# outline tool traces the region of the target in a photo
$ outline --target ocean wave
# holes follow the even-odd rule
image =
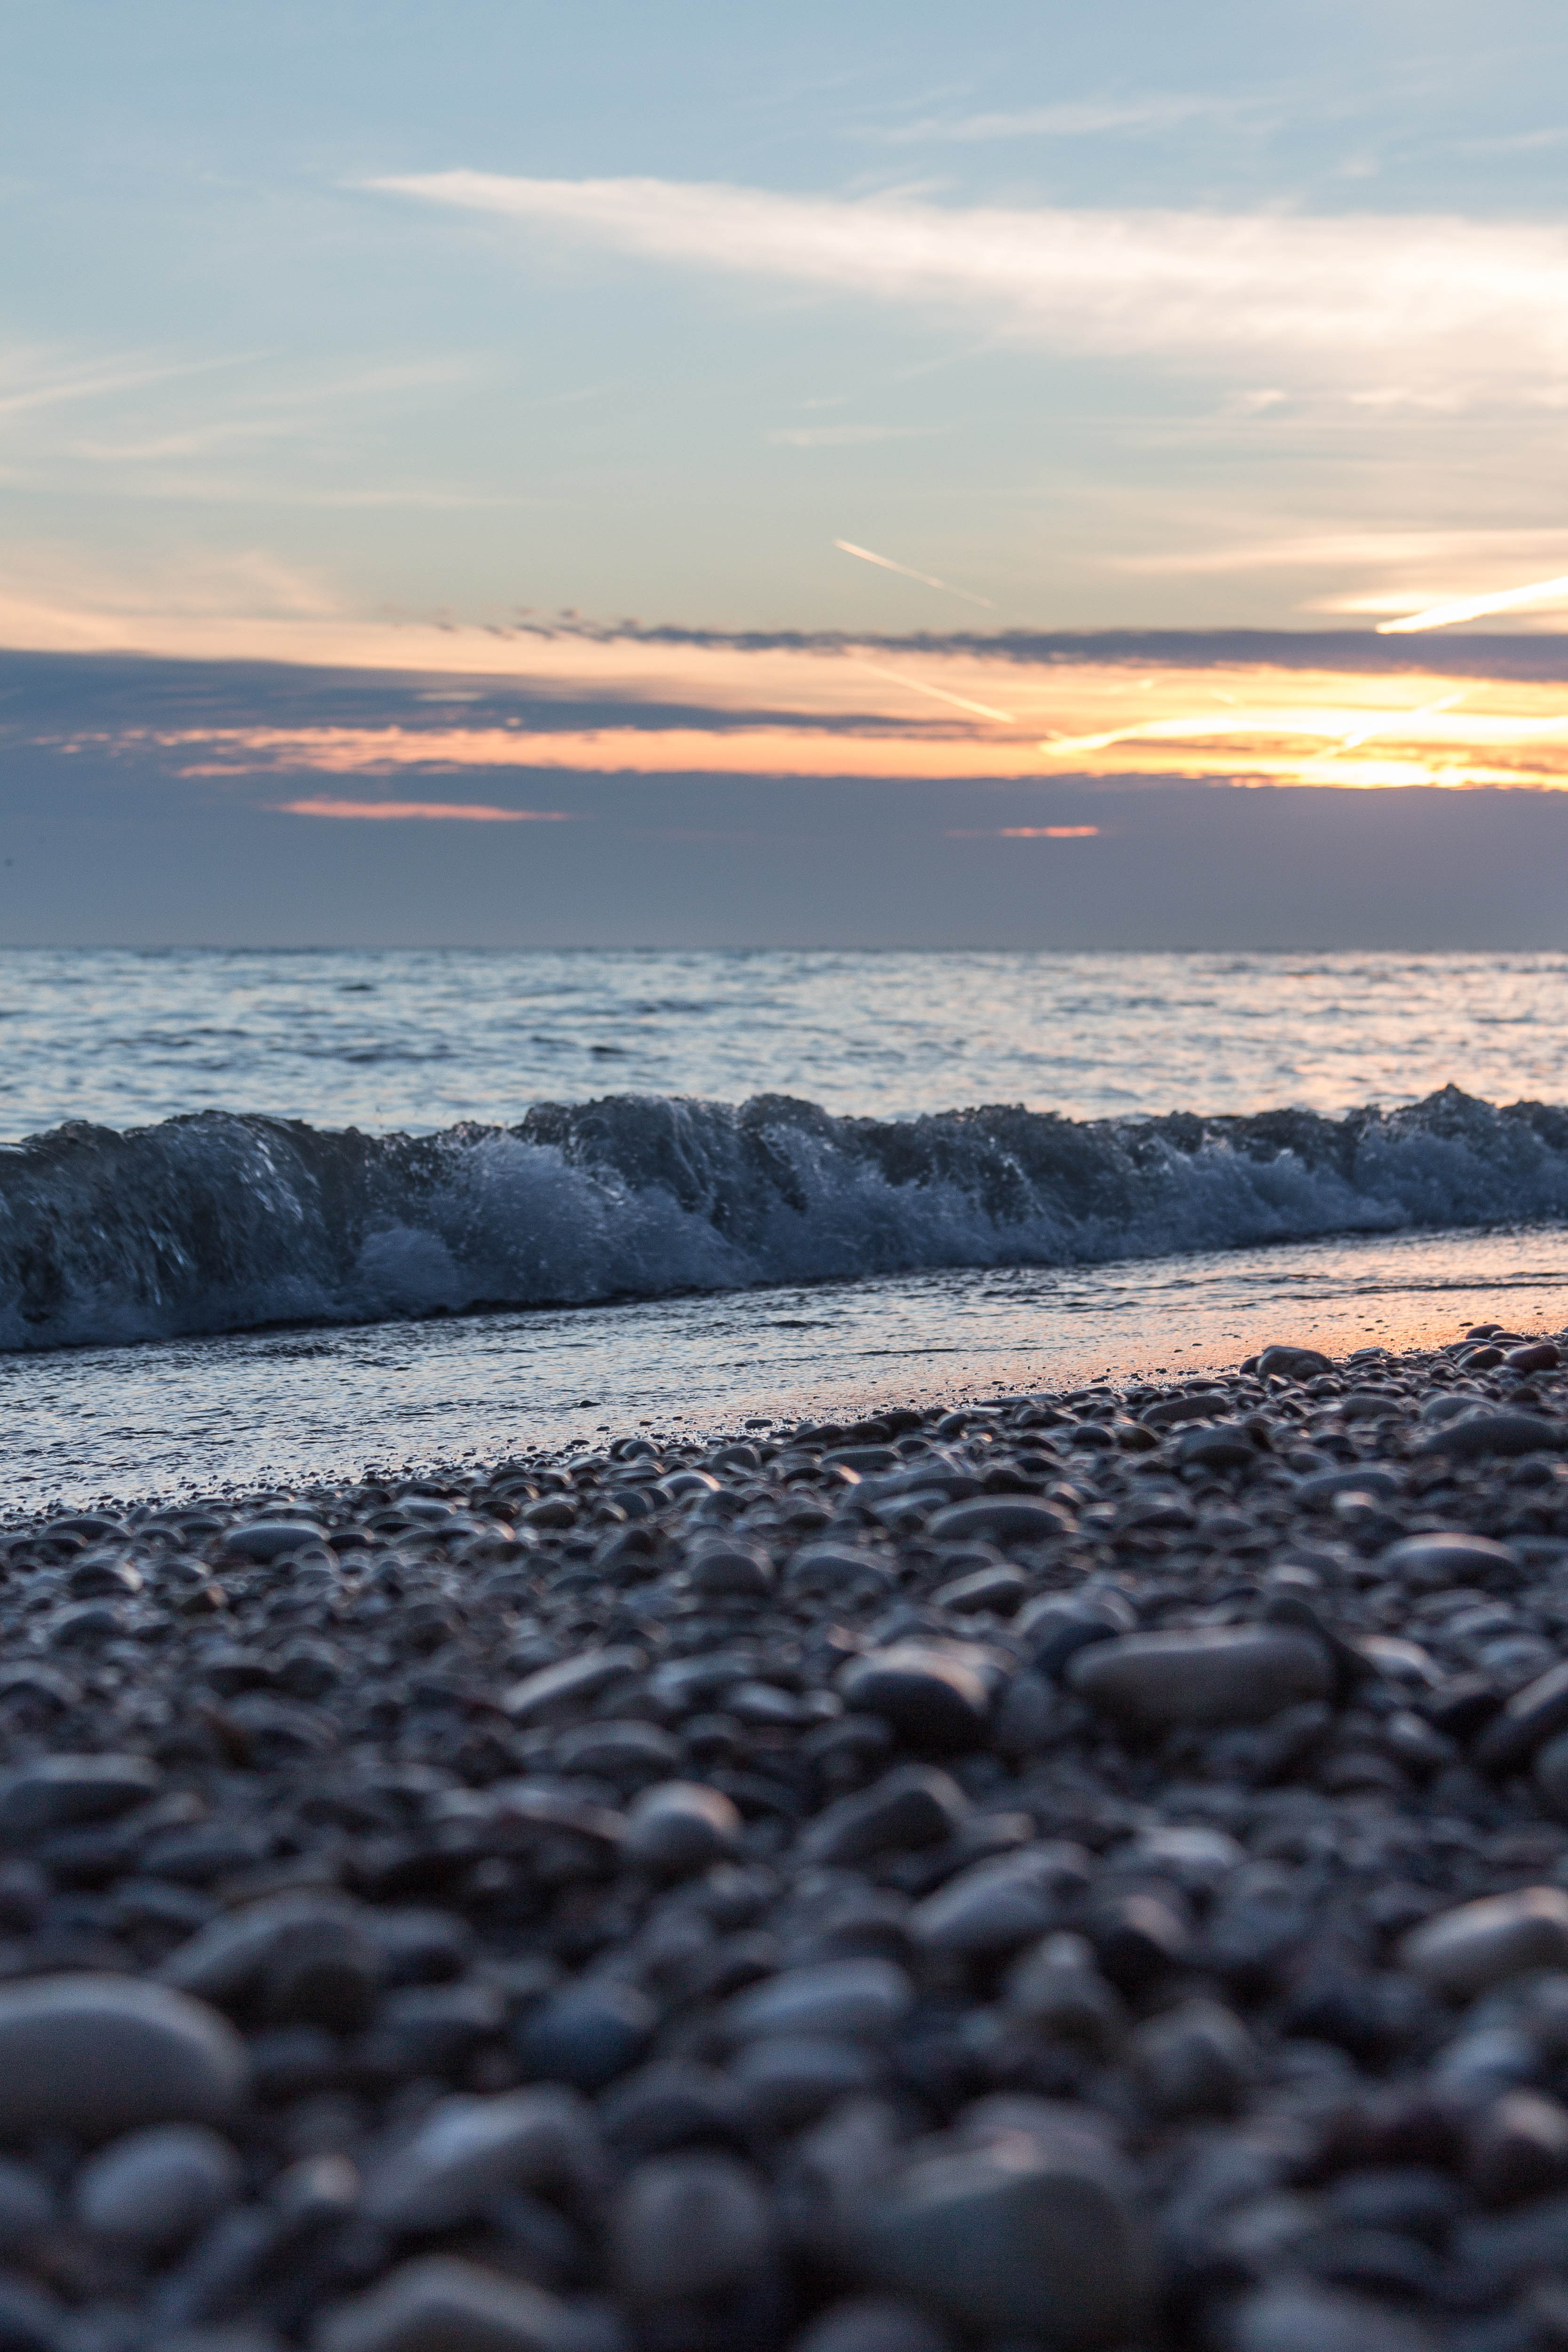
[[[126,1132],[75,1122],[0,1150],[0,1348],[19,1350],[232,1331],[283,1322],[366,1322],[491,1307],[540,1307],[956,1266],[1088,1264],[1347,1234],[1552,1221],[1568,1218],[1568,1108],[1529,1102],[1497,1108],[1449,1088],[1409,1108],[1328,1118],[1300,1110],[1080,1122],[1019,1107],[989,1107],[898,1120],[835,1117],[802,1099],[763,1095],[740,1105],[633,1095],[536,1108],[515,1128],[462,1125],[432,1136],[374,1135],[213,1110]]]

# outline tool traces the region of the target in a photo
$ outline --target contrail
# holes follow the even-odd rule
[[[1337,748],[1340,753],[1359,748],[1377,737],[1397,731],[1398,724],[1434,716],[1457,706],[1466,698],[1466,689],[1412,709],[1393,710],[1374,724],[1341,736]]]
[[[993,601],[957,587],[851,542],[836,539],[832,543],[838,550],[856,558],[988,609],[995,609]]]
[[[1568,574],[1511,590],[1442,604],[1404,617],[1377,625],[1378,634],[1406,634],[1444,626],[1538,602],[1568,600]]]
[[[1016,716],[911,677],[904,674],[882,667],[857,656],[857,663],[873,675],[974,714],[1007,723],[1011,723]]]

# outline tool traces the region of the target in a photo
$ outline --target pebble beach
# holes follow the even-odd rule
[[[7,1619],[0,1716],[0,2345],[38,2352],[1547,2352],[1568,2342],[1568,1383],[1558,1338],[1484,1324],[1418,1355],[1270,1347],[1233,1372],[789,1425],[761,1415],[702,1439],[645,1425],[580,1445],[452,1469],[33,1519],[0,1536]]]

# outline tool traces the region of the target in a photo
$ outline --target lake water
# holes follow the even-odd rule
[[[1121,1370],[1206,1369],[1282,1333],[1344,1349],[1448,1336],[1487,1311],[1530,1328],[1568,1319],[1568,957],[333,951],[12,951],[0,955],[0,1333],[8,1436],[0,1507],[308,1476],[579,1438],[633,1424],[719,1426],[749,1413],[845,1411],[852,1401],[1053,1385]]]

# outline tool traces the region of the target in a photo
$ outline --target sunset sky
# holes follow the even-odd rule
[[[1568,847],[1568,214],[1567,17],[1542,1],[1290,0],[1276,8],[996,5],[976,28],[925,5],[500,5],[498,0],[277,0],[247,13],[180,0],[62,0],[10,23],[0,186],[8,262],[0,321],[0,939],[350,937],[842,939],[1140,944],[1163,878],[1162,944],[1346,942],[1560,944],[1568,922],[1541,882]],[[762,810],[817,845],[800,875],[735,879]],[[1392,829],[1379,890],[1336,904],[1330,873],[1368,856],[1368,827]],[[824,879],[896,827],[901,881]],[[690,890],[639,891],[650,840],[679,841]],[[1454,898],[1449,866],[1463,833],[1474,891]],[[1281,845],[1298,815],[1330,863]],[[1217,854],[1247,916],[1216,897]]]

